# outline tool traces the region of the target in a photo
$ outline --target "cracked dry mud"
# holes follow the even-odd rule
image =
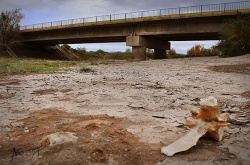
[[[36,74],[0,74],[0,164],[107,164],[111,165],[126,164],[155,164],[159,165],[168,164],[225,164],[230,165],[250,163],[250,136],[249,132],[250,106],[249,94],[250,88],[250,55],[240,56],[241,57],[226,58],[210,57],[157,60],[137,62],[119,62],[106,65],[90,66],[96,72],[86,73],[80,73],[80,68],[73,68],[52,73]],[[221,111],[230,113],[231,118],[222,141],[218,142],[210,138],[203,138],[199,140],[197,145],[187,151],[179,153],[172,157],[168,157],[160,153],[161,147],[170,144],[187,133],[189,129],[182,124],[190,114],[190,110],[199,105],[199,99],[212,95],[218,99]],[[49,134],[62,131],[75,133],[78,138],[76,143],[69,143],[53,146],[39,147],[39,141]]]

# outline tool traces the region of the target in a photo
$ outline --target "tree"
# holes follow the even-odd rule
[[[192,48],[187,51],[187,55],[192,56],[203,56],[206,52],[206,50],[203,45],[194,45]]]
[[[217,46],[213,46],[208,49],[209,56],[220,56],[221,54],[222,53],[218,50]]]
[[[128,47],[125,51],[125,53],[132,53],[132,50],[129,48]]]
[[[67,49],[67,50],[71,50],[72,49],[70,45],[66,44],[62,44],[64,45],[61,45],[61,47]]]
[[[177,54],[175,50],[176,49],[171,48],[173,49],[167,50],[167,56],[168,58],[172,58],[176,56],[177,56]]]
[[[106,53],[104,50],[100,49],[99,49],[95,52],[99,55],[102,55]]]
[[[0,15],[0,47],[2,47],[5,51],[6,49],[6,48],[16,44],[20,43],[20,32],[19,34],[20,28],[20,22],[24,16],[21,12],[21,9],[15,9],[7,11],[2,11]]]
[[[194,46],[190,49],[187,51],[187,55],[190,56],[219,56],[221,53],[217,48],[216,46],[213,46],[209,48],[206,48],[202,45],[196,45]]]
[[[250,15],[238,15],[237,19],[229,20],[222,26],[220,33],[220,37],[221,41],[217,44],[218,49],[222,52],[221,56],[224,57],[228,57],[246,54],[250,52]]]

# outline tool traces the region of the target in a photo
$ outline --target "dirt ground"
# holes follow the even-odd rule
[[[136,62],[127,62],[119,61],[106,65],[89,66],[95,71],[90,73],[81,73],[79,68],[72,68],[52,73],[35,74],[31,73],[22,73],[0,74],[0,164],[75,164],[118,165],[122,164],[135,165],[139,164],[148,165],[155,164],[159,165],[170,164],[187,165],[210,164],[245,165],[250,164],[250,128],[250,55],[240,56],[241,57],[226,58],[210,57],[177,59],[155,60]],[[222,141],[218,142],[210,138],[201,138],[196,145],[189,150],[170,157],[160,153],[160,148],[170,144],[187,133],[188,129],[184,124],[186,118],[190,116],[190,110],[198,106],[200,98],[204,98],[212,95],[218,99],[221,111],[230,113],[229,125],[225,129],[225,133]],[[41,145],[42,138],[55,132],[72,132],[78,138],[76,143],[72,142],[53,146]]]

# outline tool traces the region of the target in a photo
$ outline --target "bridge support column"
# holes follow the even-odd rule
[[[136,60],[146,60],[146,48],[155,49],[155,55],[154,59],[161,59],[166,58],[166,50],[169,50],[170,48],[170,43],[167,41],[155,39],[139,36],[128,36],[126,39],[126,45],[128,46],[132,46],[132,51],[133,59]]]
[[[132,46],[132,59],[135,61],[141,61],[146,60],[146,47],[136,46]]]

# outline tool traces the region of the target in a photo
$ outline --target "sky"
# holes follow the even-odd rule
[[[152,10],[155,9],[163,9],[181,7],[200,5],[233,2],[242,1],[240,0],[209,0],[211,1],[203,0],[0,0],[0,11],[10,10],[17,8],[21,8],[24,15],[21,25],[25,25],[41,23],[55,21],[71,19],[88,17],[132,12]],[[102,44],[84,44],[70,45],[73,47],[83,47],[90,51],[91,50],[96,50],[101,49],[105,51],[124,51],[128,48],[125,43],[104,43]],[[177,53],[186,53],[188,49],[197,44],[202,45],[207,48],[217,44],[218,41],[183,41],[179,42],[171,42],[171,48],[175,49]]]

